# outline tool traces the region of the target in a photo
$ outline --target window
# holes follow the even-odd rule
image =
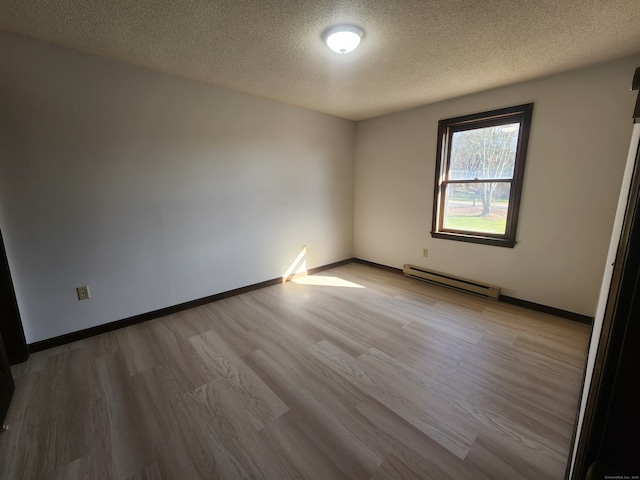
[[[432,237],[508,247],[515,246],[516,228],[533,103],[519,106],[439,121],[432,233]]]

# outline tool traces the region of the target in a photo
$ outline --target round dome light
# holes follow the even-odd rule
[[[356,49],[360,43],[363,33],[362,29],[349,25],[338,25],[330,28],[324,32],[323,39],[330,49],[339,54],[346,54]]]

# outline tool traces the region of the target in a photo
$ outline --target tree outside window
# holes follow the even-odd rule
[[[514,246],[527,147],[533,103],[514,107],[439,121],[439,125],[432,237],[441,238],[510,247]]]

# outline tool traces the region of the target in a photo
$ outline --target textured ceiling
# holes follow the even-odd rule
[[[636,0],[340,0],[0,0],[0,29],[56,43],[86,52],[165,72],[355,120],[362,119],[559,72],[640,52],[640,2]],[[362,27],[366,35],[356,52],[343,56],[333,53],[320,40],[325,28],[340,23],[351,23]]]

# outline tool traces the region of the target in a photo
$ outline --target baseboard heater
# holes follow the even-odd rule
[[[463,278],[428,270],[422,267],[409,264],[405,264],[403,270],[405,276],[417,279],[442,286],[469,293],[494,300],[499,300],[500,292],[500,287],[490,285]]]

